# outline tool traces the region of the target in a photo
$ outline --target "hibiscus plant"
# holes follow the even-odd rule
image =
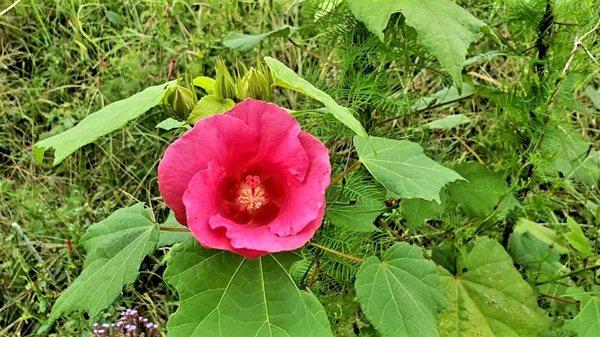
[[[118,299],[123,287],[136,281],[143,258],[159,248],[171,246],[163,279],[178,291],[179,309],[169,317],[166,327],[168,337],[211,336],[255,336],[324,337],[333,335],[324,307],[309,288],[319,271],[318,254],[333,254],[358,269],[353,279],[357,300],[367,320],[384,336],[438,336],[438,325],[450,324],[455,315],[493,315],[501,311],[495,330],[510,324],[519,336],[531,336],[545,327],[544,314],[536,303],[533,291],[513,267],[511,259],[496,240],[479,237],[469,251],[451,249],[434,263],[420,247],[403,242],[382,242],[387,247],[382,255],[351,255],[311,240],[325,226],[342,224],[369,237],[374,230],[376,217],[400,199],[419,203],[426,207],[437,207],[443,199],[442,187],[465,179],[458,173],[427,157],[416,142],[369,136],[355,114],[276,59],[268,57],[251,69],[239,64],[233,72],[221,60],[216,63],[216,78],[199,76],[187,84],[177,80],[153,86],[126,99],[111,104],[82,120],[73,128],[34,144],[35,159],[42,162],[46,150],[52,149],[55,165],[79,148],[119,128],[159,104],[173,116],[158,124],[159,128],[180,130],[182,135],[166,148],[157,168],[159,193],[171,212],[167,220],[158,222],[150,206],[139,203],[115,211],[107,218],[90,226],[80,241],[87,253],[83,271],[60,296],[52,308],[51,320],[73,312],[85,311],[92,319]],[[268,101],[295,92],[320,103],[310,113],[334,118],[353,134],[352,160],[332,168],[328,147],[315,136],[303,130],[296,118],[303,113]],[[479,290],[500,274],[511,288],[509,307],[494,306],[495,301],[505,301],[505,291],[489,292],[484,314],[470,307],[444,308],[458,296],[480,305]],[[372,178],[357,181],[352,176],[356,170],[367,170]]]

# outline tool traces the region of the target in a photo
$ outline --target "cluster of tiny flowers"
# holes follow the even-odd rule
[[[157,323],[149,322],[148,319],[138,314],[137,310],[133,309],[128,309],[121,313],[121,317],[114,323],[109,324],[107,323],[101,324],[95,323],[92,325],[93,333],[92,337],[156,337],[160,336]]]

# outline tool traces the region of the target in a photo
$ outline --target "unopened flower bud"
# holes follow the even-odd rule
[[[243,100],[247,98],[252,98],[267,101],[271,99],[272,90],[271,86],[273,82],[269,71],[260,63],[257,68],[251,67],[238,82],[237,85],[238,99]]]
[[[235,82],[231,74],[225,64],[223,60],[217,60],[216,64],[215,95],[219,98],[224,99],[228,98],[233,100],[236,96],[236,87]]]
[[[191,90],[185,87],[179,85],[175,85],[166,93],[164,102],[168,111],[171,113],[172,117],[178,120],[185,120],[188,116],[194,107],[197,101],[195,93]],[[130,310],[128,314],[132,315],[132,312],[138,313],[134,310]]]

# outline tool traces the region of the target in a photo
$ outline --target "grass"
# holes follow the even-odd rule
[[[524,206],[520,214],[538,222],[561,223],[567,215],[577,218],[598,248],[598,216],[589,205],[600,202],[598,185],[572,184],[546,169],[549,161],[537,150],[550,122],[571,123],[597,148],[597,113],[581,89],[586,85],[599,85],[600,79],[585,54],[578,53],[569,75],[564,78],[559,75],[567,61],[574,37],[581,32],[577,26],[557,26],[554,33],[552,54],[545,62],[550,70],[541,84],[534,81],[536,26],[532,24],[543,14],[523,8],[498,6],[495,1],[464,1],[460,2],[495,29],[507,55],[466,66],[469,81],[504,90],[511,94],[480,94],[447,107],[416,112],[412,107],[416,99],[449,85],[449,79],[406,31],[396,31],[412,54],[384,45],[354,22],[346,22],[343,15],[322,18],[321,26],[310,22],[315,13],[286,1],[269,0],[249,1],[127,1],[25,0],[0,3],[0,11],[16,3],[0,17],[0,336],[89,336],[90,321],[78,314],[46,329],[49,311],[56,298],[78,274],[84,259],[78,241],[88,225],[104,218],[115,209],[139,201],[148,203],[161,220],[167,214],[157,189],[155,168],[164,148],[178,135],[175,131],[158,131],[153,127],[167,116],[157,108],[128,126],[76,152],[57,167],[34,164],[30,147],[38,140],[63,131],[102,106],[135,93],[145,87],[178,77],[189,79],[198,74],[212,75],[214,62],[219,56],[231,64],[237,59],[253,64],[260,55],[275,56],[333,95],[340,103],[353,108],[374,135],[409,139],[421,143],[432,158],[448,164],[479,160],[489,168],[504,172],[512,190]],[[121,309],[135,306],[147,317],[163,326],[169,314],[176,310],[176,295],[161,279],[167,249],[144,262],[142,275],[104,315],[107,322]],[[333,260],[322,264],[328,274],[314,284],[340,336],[370,336],[374,331],[362,318],[344,281],[351,281],[352,267]],[[418,244],[446,241],[464,242],[474,235],[476,227],[454,214],[416,231],[404,229],[396,211],[387,214],[393,233]],[[261,33],[286,24],[304,27],[292,44],[284,39],[274,39],[247,53],[229,51],[220,42],[229,31]],[[349,157],[349,133],[331,118],[325,120],[310,113],[298,117],[306,128],[329,143],[334,161],[343,165]],[[423,127],[424,123],[452,113],[463,113],[475,120],[471,125],[448,132],[428,132]],[[373,249],[361,237],[351,235],[337,243],[324,232],[322,240],[351,254]],[[471,50],[471,55],[500,48],[493,38],[485,37]],[[292,93],[277,99],[294,108],[315,107]],[[557,91],[556,114],[543,109],[553,89]],[[483,234],[502,233],[505,223],[493,223]],[[573,270],[588,263],[579,258],[568,258]],[[582,284],[594,284],[596,275],[587,275],[578,280]],[[558,19],[569,22],[578,19],[566,14]],[[598,55],[598,43],[588,45]],[[393,122],[377,124],[396,115]],[[19,224],[22,235],[11,224]],[[352,25],[352,30],[335,29]],[[565,82],[556,90],[554,83]]]

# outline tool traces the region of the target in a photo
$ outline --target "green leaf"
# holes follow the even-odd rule
[[[336,225],[343,226],[354,231],[361,231],[370,232],[378,230],[373,221],[383,212],[383,206],[386,195],[385,191],[379,185],[372,182],[366,182],[359,178],[349,176],[344,186],[335,185],[329,188],[328,195],[328,204],[326,216],[330,221]]]
[[[183,121],[179,121],[173,118],[169,117],[158,124],[157,123],[156,128],[166,130],[170,130],[180,128],[189,128],[187,122]]]
[[[595,337],[600,336],[600,295],[582,292],[575,289],[569,288],[567,294],[575,298],[581,302],[579,313],[572,319],[566,322],[564,326],[566,330],[577,332],[577,337]]]
[[[528,232],[529,233],[538,239],[555,248],[559,253],[564,254],[568,253],[569,251],[565,244],[563,239],[553,230],[543,225],[529,220],[524,218],[520,218],[517,223],[513,232],[521,234]]]
[[[436,317],[444,305],[444,300],[441,290],[440,280],[434,264],[424,258],[421,248],[404,243],[396,243],[386,251],[381,261],[376,257],[370,257],[361,265],[356,277],[355,286],[358,300],[366,316],[383,336],[403,337],[424,336],[438,336]]]
[[[568,122],[551,125],[545,134],[541,146],[541,154],[544,159],[550,161],[554,171],[559,172],[567,179],[575,179],[582,182],[592,188],[599,185],[600,177],[600,154],[596,151],[590,151],[591,144],[585,140],[581,134]]]
[[[164,231],[160,230],[159,237],[157,247],[171,246],[177,243],[183,242],[192,237],[191,232],[174,232]],[[176,220],[173,212],[170,212],[165,222],[160,225],[162,227],[177,228],[184,229],[188,227],[182,225]]]
[[[169,337],[198,337],[225,336],[248,337],[276,336],[299,337],[328,337],[332,336],[327,318],[323,308],[314,295],[298,289],[287,271],[298,257],[291,253],[272,255],[250,260],[228,252],[204,249],[194,239],[175,245],[165,273],[165,279],[176,288],[179,295],[180,305],[177,311],[170,316],[167,327]]]
[[[464,115],[460,114],[455,114],[457,115],[452,115],[441,118],[430,122],[425,125],[430,129],[441,129],[446,130],[451,129],[460,125],[471,123],[472,120],[468,117]]]
[[[87,255],[83,270],[67,290],[60,295],[53,307],[50,319],[54,320],[60,316],[75,311],[87,311],[92,318],[102,310],[108,307],[119,295],[124,285],[133,283],[138,276],[140,264],[145,256],[153,252],[158,241],[158,226],[150,220],[151,215],[142,203],[136,205],[122,209],[116,211],[104,220],[89,227],[80,241],[87,251]]]
[[[383,32],[392,14],[401,12],[405,19],[406,24],[416,30],[420,43],[432,54],[437,58],[440,64],[448,70],[455,83],[461,83],[461,72],[469,46],[477,37],[481,29],[487,26],[451,0],[373,0],[369,1],[359,0],[347,0],[351,11],[358,20],[364,23],[366,27],[383,41],[384,37]]]
[[[235,50],[246,51],[251,49],[258,45],[262,41],[266,38],[273,37],[289,37],[295,33],[299,29],[296,27],[288,26],[284,26],[284,27],[264,33],[260,34],[245,34],[237,32],[232,32],[225,38],[223,42],[225,46],[231,49]]]
[[[312,98],[322,103],[328,112],[358,135],[366,137],[367,133],[359,121],[354,116],[349,109],[341,106],[330,96],[324,92],[318,89],[312,84],[301,77],[292,70],[276,59],[269,57],[265,57],[264,59],[271,71],[276,84],[284,88],[290,89]]]
[[[192,84],[205,90],[207,94],[214,94],[216,81],[215,79],[205,76],[198,76],[192,80]]]
[[[596,108],[596,109],[600,110],[600,89],[596,89],[591,86],[587,86],[585,90],[585,92],[590,99],[592,103]]]
[[[235,102],[232,100],[227,98],[223,100],[215,95],[206,95],[201,98],[196,104],[188,117],[187,122],[191,124],[195,123],[199,120],[203,118],[222,113],[227,111],[231,109],[235,106]]]
[[[440,203],[440,191],[445,184],[462,178],[459,174],[435,162],[423,154],[423,150],[419,145],[409,141],[397,140],[375,137],[366,138],[354,136],[354,144],[361,161],[373,176],[386,188],[402,198],[419,198],[427,200],[434,200]]]
[[[121,26],[123,22],[121,16],[117,13],[113,11],[109,10],[105,13],[107,20],[116,26]]]
[[[425,223],[426,220],[433,219],[444,212],[447,206],[445,194],[442,194],[441,203],[417,198],[413,199],[403,199],[400,204],[401,213],[406,221],[406,227],[415,229]]]
[[[591,257],[593,254],[592,249],[588,240],[584,234],[580,225],[572,218],[567,216],[567,225],[570,231],[563,235],[568,243],[575,249],[581,253],[585,257]]]
[[[560,263],[560,257],[558,251],[544,242],[538,239],[530,233],[526,232],[522,234],[514,232],[510,236],[508,244],[508,250],[514,261],[523,266],[534,281],[542,282],[550,280],[560,275],[569,271],[567,267]]]
[[[446,299],[451,303],[440,316],[440,336],[465,337],[537,337],[539,333],[545,330],[547,325],[547,318],[545,314],[537,305],[536,296],[527,282],[523,280],[513,265],[513,261],[500,244],[490,238],[480,237],[475,242],[473,249],[465,256],[457,275],[452,275],[446,270],[440,267],[440,271],[445,289]]]
[[[453,101],[468,97],[473,94],[473,90],[472,86],[467,83],[462,83],[460,93],[456,86],[447,87],[440,90],[429,96],[419,98],[411,107],[412,110],[420,110],[425,109],[432,106],[432,105],[449,102]],[[444,108],[448,108],[453,105],[449,103],[448,104],[444,104]]]
[[[465,163],[453,167],[455,171],[467,180],[456,182],[448,186],[447,190],[452,201],[457,204],[461,205],[465,213],[473,217],[484,218],[490,214],[508,192],[508,186],[504,178],[502,173],[488,171],[484,166],[476,163]]]
[[[93,142],[100,137],[105,135],[122,127],[128,122],[138,117],[160,103],[167,89],[175,83],[175,80],[164,84],[149,87],[142,91],[130,97],[110,104],[80,121],[76,126],[57,135],[47,138],[36,143],[33,147],[35,160],[40,164],[43,160],[45,151],[52,148],[54,149],[54,158],[53,165],[57,165],[72,153],[83,146]]]

